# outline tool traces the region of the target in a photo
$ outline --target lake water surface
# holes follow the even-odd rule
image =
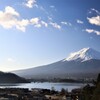
[[[68,90],[70,92],[72,89],[79,88],[83,87],[85,84],[79,83],[51,83],[47,82],[39,83],[35,82],[37,83],[32,82],[30,83],[16,84],[2,84],[1,83],[0,88],[30,88],[28,89],[37,88],[48,89],[52,89],[50,88],[54,87],[54,89],[59,91],[63,88]]]

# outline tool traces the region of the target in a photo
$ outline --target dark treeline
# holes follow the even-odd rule
[[[50,79],[28,79],[29,81],[34,82],[60,82],[73,83],[92,83],[92,80],[88,80],[80,79],[70,79],[72,78],[66,79],[57,78],[54,78]]]
[[[84,87],[82,91],[83,99],[84,100],[100,100],[100,74],[99,74],[96,81],[93,81],[93,86],[91,86],[88,84]]]

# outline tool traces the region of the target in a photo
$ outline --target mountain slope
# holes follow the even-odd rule
[[[48,65],[42,66],[37,67],[23,70],[15,71],[13,72],[16,73],[18,75],[23,76],[21,77],[34,78],[59,78],[74,77],[80,78],[85,77],[96,77],[96,76],[100,71],[100,61],[99,56],[100,58],[100,53],[90,48],[87,48],[83,49],[75,53],[74,52],[74,56],[70,56],[67,58],[63,60],[53,63]]]

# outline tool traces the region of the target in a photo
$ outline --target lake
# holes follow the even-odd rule
[[[86,85],[87,84],[77,83],[51,83],[47,82],[39,83],[35,82],[37,83],[32,82],[31,83],[27,83],[17,84],[0,84],[0,88],[30,88],[28,89],[37,88],[48,89],[52,89],[50,88],[54,87],[54,89],[59,91],[63,88],[68,90],[69,92],[73,89],[78,88],[80,88]]]

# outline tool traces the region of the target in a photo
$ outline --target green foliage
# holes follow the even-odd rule
[[[83,94],[84,100],[91,100],[91,94],[93,94],[92,91],[93,93],[91,86],[89,84],[87,85],[83,88]]]
[[[99,82],[96,89],[94,91],[93,95],[92,100],[100,100],[100,82]]]
[[[82,92],[83,100],[100,100],[100,75],[99,73],[96,81],[94,81],[94,86],[90,86],[89,84],[84,87]]]
[[[66,94],[66,90],[63,88],[62,88],[60,93],[61,95],[65,95]]]
[[[99,72],[97,79],[97,83],[100,83],[100,74]]]

